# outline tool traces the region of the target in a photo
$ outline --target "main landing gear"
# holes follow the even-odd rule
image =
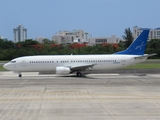
[[[82,77],[82,73],[81,72],[77,72],[77,77]]]
[[[22,74],[19,74],[18,77],[22,77]]]

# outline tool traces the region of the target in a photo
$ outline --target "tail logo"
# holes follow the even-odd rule
[[[138,50],[144,49],[142,48],[145,46],[144,41],[139,41],[140,44],[138,45],[136,45],[135,49]]]

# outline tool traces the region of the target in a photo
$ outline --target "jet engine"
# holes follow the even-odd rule
[[[66,67],[56,67],[56,74],[66,75],[70,73],[71,72],[70,68]]]

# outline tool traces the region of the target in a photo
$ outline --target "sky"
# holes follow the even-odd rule
[[[42,36],[49,39],[53,36],[56,32],[65,30],[69,31],[76,30],[82,30],[86,31],[93,37],[108,37],[112,35],[115,35],[121,38],[124,33],[124,29],[130,27],[132,31],[134,26],[138,26],[146,28],[150,28],[154,29],[155,28],[160,27],[160,0],[0,0],[0,36],[4,36],[10,40],[14,40],[13,28],[16,28],[20,24],[27,28],[27,34],[28,39],[34,39],[39,36]]]

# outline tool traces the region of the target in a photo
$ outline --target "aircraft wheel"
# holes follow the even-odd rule
[[[22,74],[19,74],[18,77],[22,77]]]
[[[82,77],[82,73],[81,72],[77,72],[77,77]]]

